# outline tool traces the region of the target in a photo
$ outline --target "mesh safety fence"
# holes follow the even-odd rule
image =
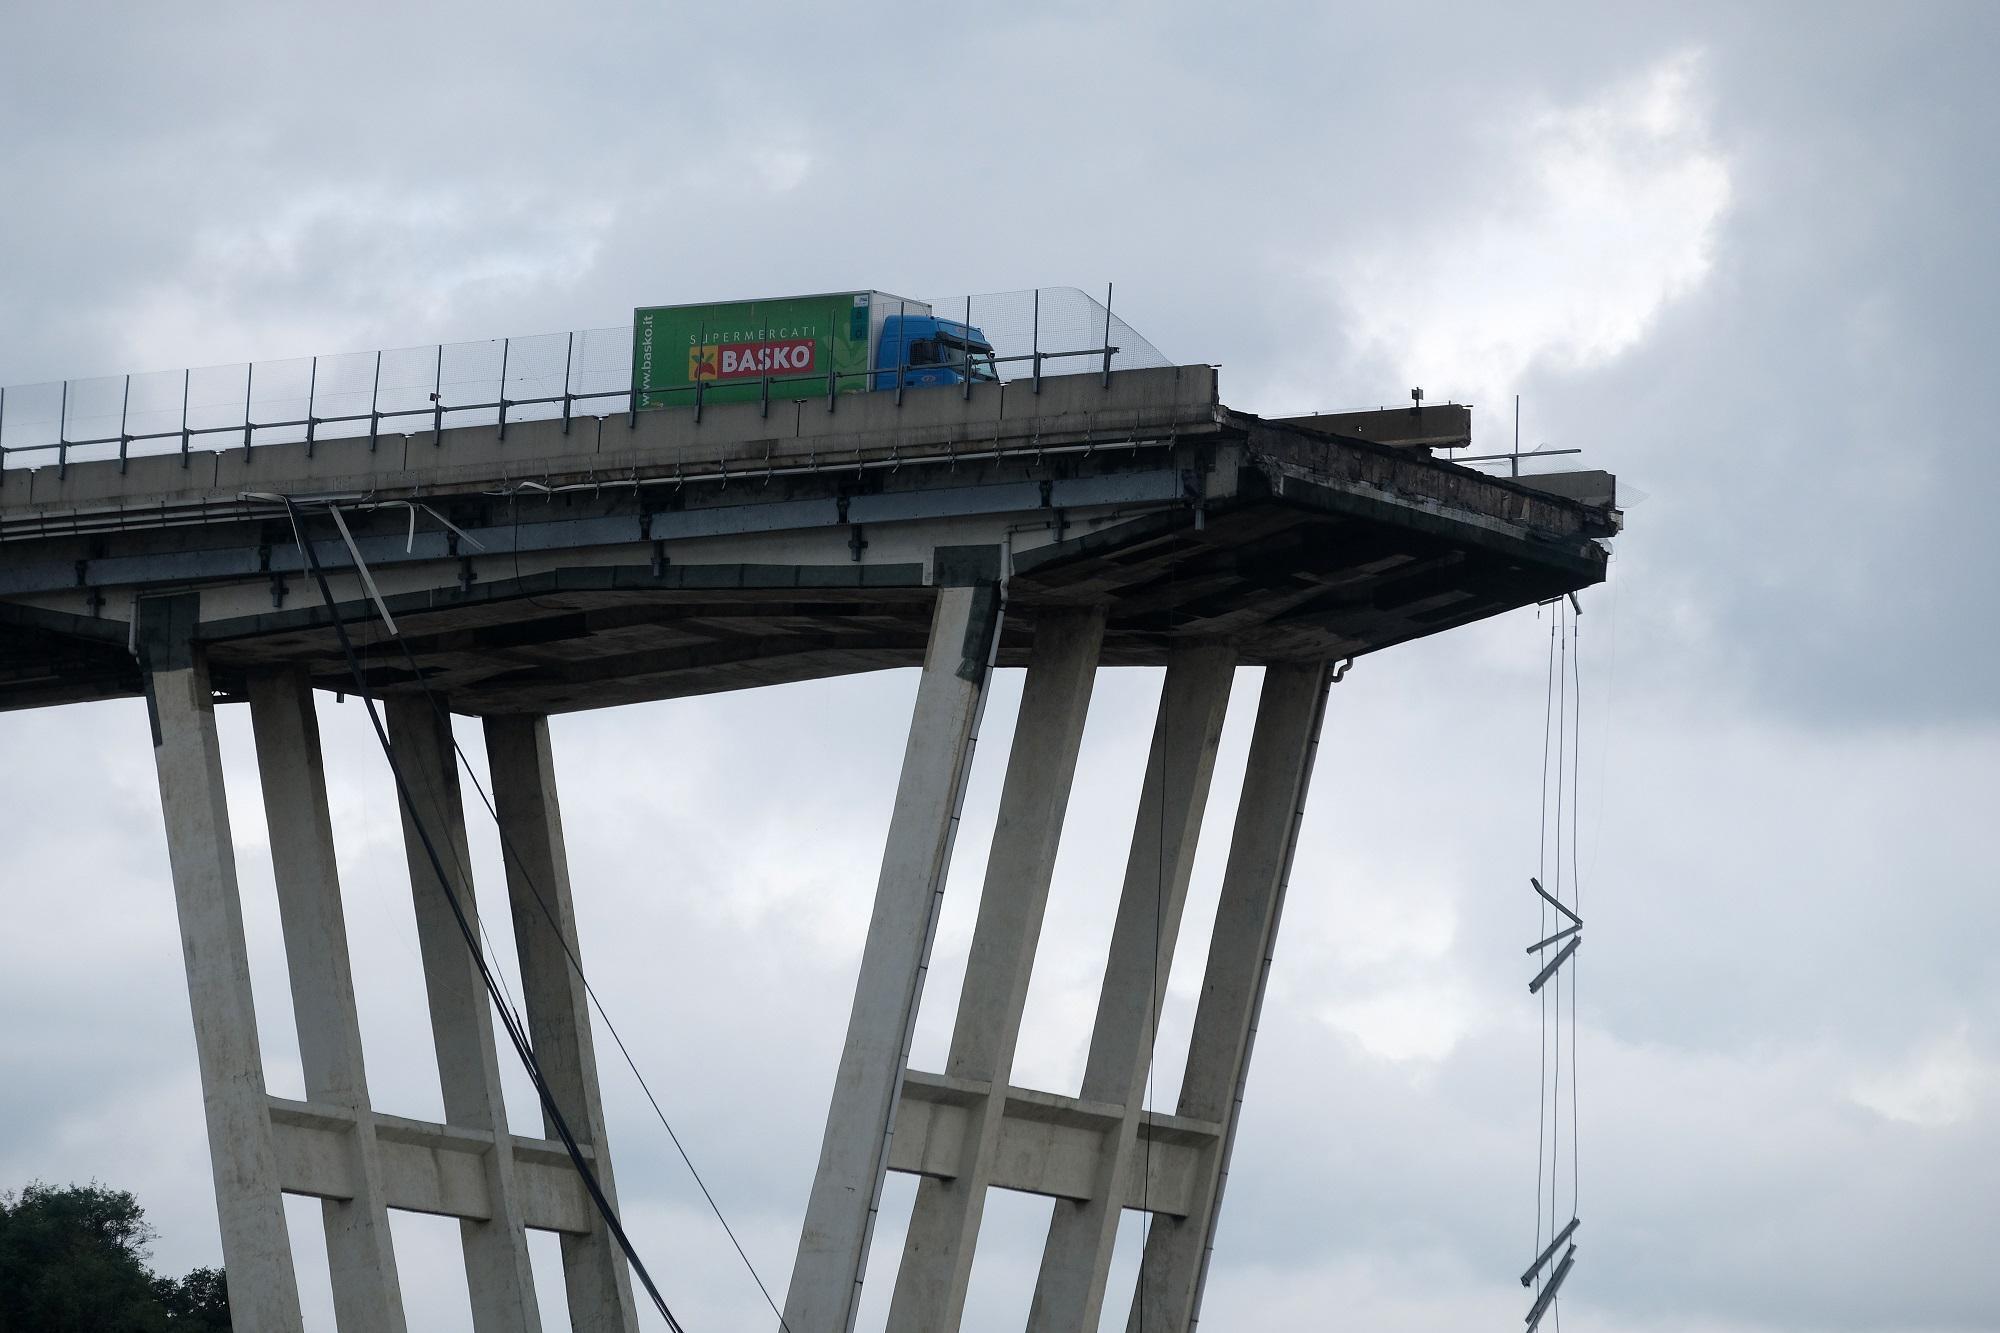
[[[95,460],[209,451],[340,438],[401,436],[452,428],[623,413],[631,410],[633,331],[630,325],[528,336],[0,387],[0,468],[23,469]],[[924,305],[940,320],[967,322],[985,334],[993,348],[993,371],[1006,381],[1168,365],[1166,358],[1106,304],[1076,287],[1061,287],[943,298],[909,307],[913,315]],[[843,392],[872,386],[865,372],[834,387]]]

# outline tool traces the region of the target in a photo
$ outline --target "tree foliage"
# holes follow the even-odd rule
[[[16,1195],[0,1194],[0,1333],[225,1333],[230,1327],[226,1290],[221,1269],[197,1269],[181,1279],[156,1277],[144,1262],[154,1234],[133,1194],[94,1183],[60,1188],[32,1182]]]

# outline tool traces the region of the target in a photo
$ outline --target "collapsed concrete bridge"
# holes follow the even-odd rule
[[[493,1023],[415,834],[421,824],[463,851],[464,817],[445,710],[483,718],[534,1047],[564,1116],[616,1200],[581,981],[547,718],[555,713],[903,666],[921,671],[866,941],[784,1315],[796,1331],[852,1328],[886,1172],[922,1177],[888,1319],[892,1330],[957,1328],[988,1189],[1025,1190],[1057,1199],[1029,1321],[1037,1331],[1097,1328],[1120,1212],[1142,1207],[1155,1217],[1131,1328],[1187,1330],[1198,1310],[1270,956],[1334,664],[1600,582],[1619,517],[1604,473],[1504,480],[1438,459],[1424,443],[1463,439],[1463,408],[1268,421],[1222,407],[1212,368],[1182,366],[879,395],[540,421],[10,470],[0,476],[0,710],[142,695],[148,700],[185,950],[226,1265],[238,1328],[258,1333],[302,1324],[281,1195],[321,1198],[341,1330],[404,1328],[387,1208],[458,1217],[480,1333],[538,1327],[524,1229],[557,1231],[575,1328],[636,1328],[631,1278],[555,1132],[512,1133],[502,1108]],[[312,696],[356,688],[335,624],[369,646],[362,668],[413,788],[405,823],[446,1123],[415,1122],[372,1109],[362,1059]],[[1012,1086],[1010,1071],[1092,687],[1099,667],[1164,666],[1165,682],[1081,1089],[1076,1096]],[[1022,701],[946,1069],[909,1069],[908,1051],[980,712],[994,670],[1025,669]],[[213,710],[250,705],[273,854],[308,1095],[301,1103],[267,1095],[258,1045]],[[1171,958],[1236,666],[1266,669],[1181,1096],[1173,1115],[1143,1108],[1153,1023]],[[327,606],[295,536],[293,512],[335,592]]]

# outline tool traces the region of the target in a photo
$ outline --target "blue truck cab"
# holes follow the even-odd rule
[[[876,346],[870,387],[877,391],[911,387],[999,381],[992,344],[978,327],[929,315],[897,314],[886,317]]]

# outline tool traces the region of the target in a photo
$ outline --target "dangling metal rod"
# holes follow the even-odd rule
[[[1535,891],[1544,899],[1575,924],[1579,926],[1583,924],[1580,917],[1568,907],[1546,891],[1537,878],[1531,877],[1530,881]]]
[[[1579,935],[1555,956],[1537,975],[1531,982],[1529,988],[1530,994],[1538,993],[1544,984],[1579,947],[1581,940]]]
[[[1540,1254],[1531,1266],[1521,1277],[1521,1286],[1526,1287],[1530,1286],[1534,1277],[1547,1263],[1577,1229],[1581,1220],[1573,1218]]]
[[[1581,925],[1571,925],[1526,948],[1525,952],[1531,954],[1539,951],[1576,933],[1581,929]]]
[[[1527,1333],[1536,1333],[1539,1324],[1573,1265],[1577,1247],[1571,1245],[1533,1305],[1525,1320]]]
[[[381,617],[389,634],[394,637],[398,632],[391,616],[361,555],[358,547],[337,505],[328,502],[326,507],[348,549],[356,570],[365,589]],[[330,611],[337,616],[338,611],[330,607]]]

